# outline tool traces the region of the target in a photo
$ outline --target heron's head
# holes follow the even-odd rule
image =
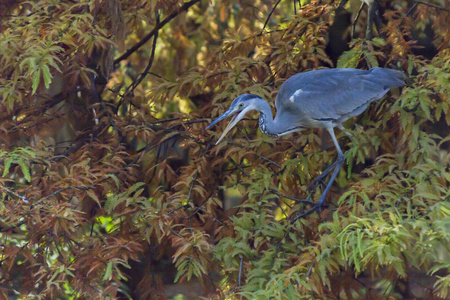
[[[216,144],[218,144],[229,131],[243,118],[248,111],[257,109],[257,101],[263,100],[259,96],[248,94],[243,94],[234,99],[229,109],[226,111],[209,125],[206,129],[207,129],[229,116],[234,115],[234,116],[223,132]]]

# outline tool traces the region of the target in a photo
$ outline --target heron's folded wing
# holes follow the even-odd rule
[[[309,118],[313,120],[331,121],[340,123],[353,116],[355,116],[363,112],[371,102],[382,97],[388,92],[391,87],[404,85],[404,76],[402,72],[388,69],[376,68],[370,70],[344,69],[334,69],[318,70],[295,75],[288,79],[282,86],[277,96],[276,103],[277,112],[296,114],[301,115],[302,119]]]

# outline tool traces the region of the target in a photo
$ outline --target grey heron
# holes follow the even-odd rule
[[[400,87],[404,85],[406,77],[404,73],[396,70],[376,67],[368,70],[345,68],[312,70],[294,75],[285,81],[281,86],[275,100],[276,114],[273,120],[270,105],[262,98],[256,95],[248,94],[241,95],[234,99],[229,109],[210,124],[207,129],[230,115],[235,115],[225,129],[216,144],[220,142],[229,131],[251,110],[259,110],[259,126],[262,132],[269,136],[276,137],[310,128],[325,128],[331,136],[338,155],[337,160],[319,176],[322,180],[334,167],[333,172],[328,183],[319,200],[311,209],[293,219],[293,221],[316,210],[320,212],[326,197],[338,173],[344,162],[345,158],[334,133],[334,126],[343,129],[342,123],[348,119],[362,113],[370,103],[382,97],[393,87]]]

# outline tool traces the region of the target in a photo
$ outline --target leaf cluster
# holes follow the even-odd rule
[[[202,0],[106,1],[38,1],[17,1],[0,13],[0,175],[0,298],[99,298],[162,299],[172,297],[173,284],[185,294],[194,285],[199,287],[195,297],[230,299],[405,298],[448,298],[450,294],[450,137],[450,62],[448,8],[444,4],[419,1],[380,1],[382,28],[372,40],[365,37],[368,15],[364,9],[355,24],[345,23],[333,1],[206,1]],[[311,214],[292,224],[292,218],[310,209],[322,194],[323,185],[308,187],[337,156],[332,143],[324,130],[309,130],[277,138],[265,136],[257,128],[256,114],[249,114],[216,146],[226,121],[205,132],[207,124],[226,110],[233,99],[243,93],[257,94],[272,103],[282,82],[296,73],[320,68],[343,67],[369,68],[377,66],[401,69],[408,75],[409,84],[370,106],[363,114],[345,123],[346,131],[336,131],[347,161],[326,199],[328,206],[321,214]],[[352,21],[359,10],[352,0],[342,7]],[[348,34],[354,24],[356,39]],[[335,39],[345,47],[335,50]]]

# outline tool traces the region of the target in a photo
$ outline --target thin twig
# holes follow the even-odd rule
[[[199,174],[199,171],[197,170],[193,180],[191,184],[191,186],[188,194],[188,198],[185,205],[183,206],[187,207],[189,205],[191,197],[191,193],[192,191]],[[201,153],[200,157],[204,157],[205,155],[208,151],[211,145],[209,144],[208,144],[205,150]]]
[[[208,202],[217,192],[218,191],[215,191],[207,198],[208,199],[201,204],[201,205],[196,207],[195,211],[191,213],[188,217],[189,218],[191,218],[200,211],[203,211],[203,208]],[[217,187],[217,183],[216,186],[212,189],[215,190]]]
[[[337,8],[336,7],[336,12],[340,11],[342,8],[343,10],[343,8],[348,1],[349,0],[342,0],[339,4]]]
[[[210,122],[209,121],[211,120],[207,119],[198,119],[196,120],[191,120],[180,123],[167,128],[169,130],[175,129],[177,127],[187,125],[198,123]],[[175,120],[179,119],[180,118],[175,118]]]
[[[297,202],[304,203],[308,203],[312,205],[316,204],[310,200],[306,198],[307,199],[300,199],[296,198],[283,194],[276,190],[272,188],[269,188],[269,191],[281,197],[292,200]]]
[[[313,213],[315,211],[319,209],[315,206],[312,207],[312,208],[307,211],[303,213],[298,215],[291,220],[291,224],[293,224],[299,219],[309,215]]]
[[[38,203],[42,203],[43,201],[48,199],[53,196],[54,196],[59,193],[64,192],[62,191],[73,189],[73,187],[66,187],[59,189],[52,193],[48,195],[43,198],[42,197]]]
[[[200,211],[206,214],[209,214],[212,218],[212,219],[218,223],[223,226],[224,224],[224,223],[210,213],[206,212],[202,207],[203,206],[208,202],[211,197],[206,201],[201,205],[202,206],[196,208],[196,211],[186,218],[189,219],[191,218]]]
[[[416,0],[413,0],[417,3],[418,3],[432,7],[438,9],[443,10],[449,12],[450,12],[450,9],[448,8],[443,7],[432,3]]]
[[[197,3],[201,1],[199,0],[192,0],[192,1],[184,3],[180,8],[180,9],[175,11],[161,22],[160,22],[158,26],[156,27],[139,42],[125,52],[125,53],[114,60],[114,65],[118,64],[121,61],[126,59],[132,54],[136,51],[147,42],[155,35],[157,31],[163,27],[170,21],[181,13],[181,12],[186,11],[192,6]]]
[[[189,205],[191,197],[192,189],[193,191],[194,186],[199,174],[198,170],[197,170],[191,183],[191,184],[188,194],[188,198],[185,205],[183,206],[186,207]]]
[[[246,177],[250,177],[250,174],[247,172],[238,164],[230,157],[229,158],[229,159],[233,165],[243,173]]]
[[[408,16],[417,8],[418,4],[417,2],[415,3],[414,3],[410,9],[408,11],[402,18],[401,23],[400,21],[399,28],[402,25],[407,16]]]
[[[274,252],[274,257],[271,263],[271,265],[269,269],[269,273],[271,271],[275,264],[275,261],[278,255],[281,250],[282,242],[287,238],[289,233],[293,227],[293,225],[292,223],[288,223],[285,234],[283,236],[280,240],[276,247],[275,254]]]
[[[279,3],[281,2],[281,0],[277,0],[279,1],[276,3],[271,11],[268,16],[264,24],[263,29],[262,29],[260,34],[262,34],[271,17]]]
[[[176,236],[182,239],[186,239],[185,238],[173,230],[172,228],[168,227],[169,231]]]
[[[351,38],[353,39],[355,38],[354,34],[356,26],[356,24],[359,18],[364,6],[364,2],[363,2],[360,7],[358,12],[353,22],[352,27],[351,34]]]
[[[369,4],[368,13],[367,27],[365,37],[365,39],[370,41],[371,40],[373,39],[373,29],[374,19],[376,8],[376,1],[374,1]]]
[[[273,164],[281,169],[282,167],[282,166],[270,159],[262,155],[258,154],[256,154],[259,158],[265,160],[270,163]]]
[[[276,203],[277,205],[281,210],[285,217],[286,218],[288,218],[288,216],[285,211],[282,207],[280,203],[279,199],[276,199]]]
[[[154,35],[152,49],[148,64],[147,64],[146,68],[143,73],[139,74],[134,82],[129,86],[127,90],[131,88],[130,94],[131,93],[132,95],[134,91],[137,87],[149,73],[150,69],[152,66],[154,59],[156,47],[156,43],[158,38],[158,31],[157,29]],[[155,28],[158,28],[160,20],[159,19],[159,13],[156,13],[156,23]],[[126,91],[123,95],[127,95],[128,91]]]
[[[18,194],[4,186],[1,186],[0,184],[0,190],[4,191],[8,194],[11,194],[18,198],[19,198],[25,203],[29,203],[29,202],[26,197]]]
[[[270,159],[264,156],[259,154],[254,154],[258,157],[265,160],[270,163],[275,165],[280,168],[282,168],[282,166]],[[239,144],[233,142],[229,142],[230,145],[238,147],[242,149],[249,150],[249,149]]]

